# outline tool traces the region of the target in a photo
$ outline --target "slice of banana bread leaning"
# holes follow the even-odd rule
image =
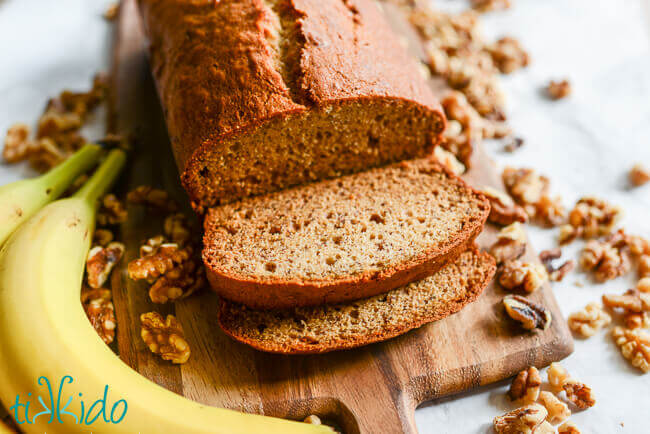
[[[350,303],[291,309],[266,311],[252,310],[242,305],[222,300],[219,315],[219,323],[223,330],[236,340],[265,352],[288,354],[301,354],[320,353],[357,347],[389,339],[431,322],[441,319],[461,310],[464,306],[476,299],[491,280],[495,271],[495,261],[489,254],[470,249],[429,277],[383,294]]]
[[[260,309],[288,308],[354,300],[379,294],[431,275],[447,261],[455,258],[472,244],[474,239],[482,230],[490,209],[488,200],[431,159],[418,159],[331,180],[322,181],[210,209],[203,224],[205,229],[203,257],[209,281],[216,292],[226,299]]]
[[[426,156],[439,140],[445,121],[441,108],[417,65],[400,43],[373,0],[320,1],[316,0],[192,0],[139,0],[150,45],[152,71],[158,88],[176,161],[185,187],[195,209],[201,213],[208,207],[313,181],[360,171],[406,159]]]

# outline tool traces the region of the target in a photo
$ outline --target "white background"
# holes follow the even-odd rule
[[[645,0],[513,0],[514,8],[510,11],[487,14],[483,20],[486,37],[493,38],[508,34],[518,37],[531,54],[532,62],[528,68],[503,78],[503,86],[508,97],[508,114],[515,131],[526,140],[525,146],[514,154],[501,153],[502,143],[487,143],[490,153],[500,166],[510,165],[534,167],[551,178],[554,192],[562,195],[568,207],[583,195],[598,195],[622,206],[627,212],[622,224],[630,231],[650,237],[650,186],[632,190],[627,185],[626,171],[636,162],[650,163],[650,8]],[[100,17],[109,1],[71,0],[0,0],[0,135],[15,121],[34,123],[42,111],[47,97],[56,95],[63,88],[86,90],[95,72],[108,69],[111,26]],[[563,362],[573,376],[593,387],[597,397],[597,406],[571,417],[585,433],[650,433],[650,374],[645,376],[628,366],[605,331],[588,340],[576,340],[576,352]],[[490,433],[492,417],[512,408],[505,395],[509,382],[503,383],[426,404],[415,412],[420,433]],[[574,273],[553,286],[565,316],[608,292],[621,292],[635,283],[633,277],[618,279],[605,285],[594,285],[583,273]],[[566,77],[572,81],[574,93],[568,100],[551,103],[542,96],[541,89],[549,79]],[[554,247],[557,231],[530,228],[531,236],[537,250]],[[25,166],[0,166],[0,184],[32,174]],[[578,242],[563,251],[566,256],[576,257],[582,243]],[[456,8],[462,1],[439,0],[444,7]]]

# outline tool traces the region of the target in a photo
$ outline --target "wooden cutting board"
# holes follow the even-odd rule
[[[540,333],[523,332],[506,318],[500,303],[505,292],[491,285],[478,300],[457,314],[392,340],[358,349],[317,356],[281,356],[261,353],[233,341],[221,332],[216,321],[217,297],[207,290],[176,304],[156,305],[149,300],[146,285],[126,279],[125,264],[138,255],[138,246],[148,237],[161,233],[162,218],[132,207],[120,235],[127,245],[127,254],[120,273],[112,273],[117,322],[117,349],[123,361],[148,378],[177,393],[205,404],[299,420],[312,413],[335,423],[346,433],[415,433],[414,410],[422,402],[503,379],[530,365],[543,366],[567,356],[573,349],[572,339],[550,288],[546,286],[530,297],[551,309],[554,321],[549,329]],[[148,68],[143,36],[134,0],[124,0],[115,33],[114,68],[115,92],[113,101],[116,114],[112,124],[117,131],[133,133],[136,138],[129,168],[124,174],[120,188],[125,190],[141,184],[148,184],[167,189],[180,203],[188,203],[179,183],[155,90]],[[180,366],[172,365],[151,354],[140,338],[139,314],[149,311],[175,314],[184,327],[192,352],[189,362]],[[499,177],[483,151],[479,149],[467,179],[475,185],[500,185]],[[484,248],[495,238],[496,229],[488,226],[479,241]],[[529,258],[536,256],[529,247]]]

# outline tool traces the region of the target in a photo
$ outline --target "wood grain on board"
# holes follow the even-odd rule
[[[348,351],[310,356],[284,356],[261,353],[233,341],[220,331],[216,321],[217,297],[207,290],[175,304],[156,305],[149,300],[146,284],[126,279],[124,264],[138,255],[138,247],[148,237],[161,233],[163,217],[131,207],[128,221],[121,227],[121,236],[127,246],[127,254],[120,273],[113,273],[114,302],[116,310],[118,350],[122,360],[143,375],[177,393],[205,404],[299,420],[312,413],[337,424],[346,433],[415,433],[414,410],[422,402],[503,379],[530,365],[543,366],[567,356],[573,348],[571,336],[548,285],[529,297],[551,309],[554,320],[550,328],[541,334],[524,332],[506,318],[500,303],[505,292],[491,285],[478,300],[459,313],[386,342]],[[123,176],[122,188],[129,189],[141,184],[148,184],[168,190],[181,204],[187,202],[178,180],[153,82],[148,71],[144,39],[134,0],[124,0],[122,4],[116,35],[113,66],[115,118],[112,123],[116,131],[133,134],[135,139],[129,168]],[[149,311],[175,314],[183,326],[192,351],[191,360],[180,366],[173,365],[151,354],[140,338],[140,314]],[[500,185],[499,177],[483,151],[479,148],[467,180],[476,185]],[[495,238],[496,229],[489,226],[478,240],[484,248]],[[528,248],[530,259],[536,260],[534,252]]]

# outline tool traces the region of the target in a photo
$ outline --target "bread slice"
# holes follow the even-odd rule
[[[211,209],[206,217],[203,256],[211,286],[224,298],[258,309],[288,308],[354,300],[385,292],[431,275],[445,262],[456,257],[468,248],[481,230],[489,212],[489,201],[430,158],[401,163],[334,180],[324,181]]]
[[[380,295],[346,304],[268,311],[256,311],[241,305],[222,300],[218,319],[223,330],[234,339],[261,351],[286,354],[302,354],[319,353],[352,348],[389,339],[433,321],[441,319],[458,311],[477,298],[493,277],[495,270],[495,260],[489,255],[473,249],[462,254],[454,261],[446,265],[432,276]]]

